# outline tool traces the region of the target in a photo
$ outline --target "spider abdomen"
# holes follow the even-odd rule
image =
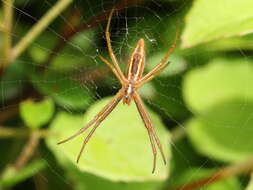
[[[145,55],[144,44],[144,40],[141,38],[137,43],[137,44],[131,56],[130,61],[128,66],[126,75],[128,80],[132,80],[136,81],[141,78],[143,73],[145,61]]]

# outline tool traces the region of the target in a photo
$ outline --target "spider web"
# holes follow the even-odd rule
[[[113,50],[120,63],[122,69],[126,68],[128,59],[138,39],[144,38],[146,47],[146,67],[150,70],[149,64],[156,65],[158,63],[150,63],[150,58],[160,52],[160,60],[165,52],[172,45],[175,34],[176,28],[175,22],[168,27],[168,20],[181,14],[189,6],[190,2],[184,0],[179,4],[171,2],[163,2],[155,0],[126,8],[122,11],[115,13],[112,19],[111,28],[111,37]],[[69,51],[59,51],[56,56],[63,57],[70,57],[71,63],[65,62],[59,67],[71,71],[62,75],[57,80],[61,81],[69,78],[75,82],[68,90],[58,92],[60,94],[72,94],[74,89],[82,88],[89,91],[94,101],[88,102],[85,109],[95,101],[107,96],[111,96],[115,94],[120,87],[119,83],[112,73],[108,71],[97,57],[101,54],[109,60],[104,33],[105,31],[105,23],[99,23],[95,28],[86,31],[80,38],[86,45],[82,46],[67,40],[66,45]],[[177,92],[176,94],[181,94],[182,87],[176,76],[172,74],[168,74],[171,78],[169,83],[161,77],[157,77],[152,84],[143,86],[140,92],[147,105],[162,115],[164,122],[172,126],[171,128],[178,126],[185,131],[184,120],[190,115],[189,111],[185,108],[185,103],[182,98],[178,98],[164,91],[157,90],[156,87],[167,89]],[[100,12],[104,12],[114,5],[119,1],[96,1],[84,0],[88,7],[79,7],[84,3],[80,0],[72,2],[71,8],[67,9],[68,14],[62,13],[56,20],[69,29],[73,29],[75,27],[69,19],[69,15],[80,11],[77,15],[80,23],[84,23],[91,18],[97,16]],[[14,30],[20,30],[20,25],[27,25],[26,29],[40,20],[38,19],[56,2],[47,0],[36,2],[29,0],[24,0],[22,3],[15,5],[15,18],[13,26]],[[14,80],[6,80],[2,82],[1,89],[1,110],[6,110],[18,106],[17,102],[21,100],[29,93],[29,89],[22,89],[23,84],[31,81],[25,78]],[[174,103],[185,111],[184,116],[179,116],[165,108],[163,108],[159,102],[155,102],[153,98],[157,94],[166,101]],[[68,186],[72,185],[64,178],[55,166],[50,163],[48,152],[42,156],[47,161],[50,171],[57,177],[53,178],[60,183],[64,183]],[[60,39],[64,41],[66,39],[58,26],[53,24],[46,28],[45,34],[56,39],[55,42]],[[196,62],[192,61],[192,65],[185,65],[186,60],[181,60],[183,69],[178,71],[178,75],[183,75],[185,70],[190,67],[199,67],[198,55],[194,56],[194,50],[189,56],[195,58]],[[37,40],[32,45],[35,49],[43,52],[52,53],[52,46],[45,45]],[[192,167],[191,160],[185,156],[180,147],[172,144],[173,148],[190,169]],[[20,96],[10,96],[10,99],[16,98],[15,101],[9,101],[6,89],[13,86],[21,90]],[[19,64],[25,64],[32,67],[38,64],[30,61],[31,59],[26,56],[21,56],[15,61]],[[66,105],[57,105],[70,114],[83,113],[84,109],[74,109],[70,106]],[[57,70],[57,66],[53,67],[49,65],[40,64],[40,68],[46,71],[53,71]],[[41,79],[32,81],[38,85],[50,82],[50,81]],[[205,158],[202,165],[198,168],[204,167],[209,165],[210,160]],[[20,40],[23,36],[12,33],[14,41]],[[247,59],[249,57],[243,53],[239,48],[239,52],[242,57]],[[39,10],[45,10],[44,12],[31,10],[34,6]],[[95,72],[98,68],[104,76],[99,75]],[[173,34],[166,38],[164,36],[165,33]],[[47,181],[46,176],[40,174],[45,181]],[[29,71],[36,73],[36,69]],[[173,61],[174,57],[172,54],[171,58]],[[79,53],[70,53],[74,51]],[[208,55],[209,51],[204,53]],[[212,51],[209,56],[212,57]],[[33,5],[38,2],[37,6]],[[235,143],[240,143],[235,140]]]

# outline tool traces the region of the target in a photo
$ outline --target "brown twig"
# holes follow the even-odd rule
[[[11,34],[12,27],[13,11],[13,0],[5,0],[7,1],[3,1],[4,19],[4,27],[3,44],[3,53],[4,59],[1,64],[0,62],[0,67],[3,68],[10,62],[11,42],[12,41]]]
[[[22,152],[21,151],[20,155],[14,164],[14,167],[17,171],[21,169],[30,159],[33,155],[35,151],[37,146],[38,146],[40,137],[41,137],[38,131],[33,131],[28,141],[24,146]]]
[[[15,60],[20,54],[22,54],[33,41],[35,39],[41,34],[41,32],[45,30],[48,26],[61,12],[65,10],[65,8],[73,1],[71,0],[58,0],[43,16],[22,38],[17,44],[13,47],[11,56],[11,60]]]
[[[92,17],[88,22],[80,24],[73,29],[68,32],[69,33],[64,33],[62,34],[62,38],[58,40],[57,44],[55,46],[51,51],[51,52],[45,62],[47,66],[53,59],[61,50],[70,39],[78,33],[86,30],[91,29],[99,25],[100,24],[104,23],[107,19],[111,10],[110,8],[102,13],[97,15],[97,16]],[[113,7],[119,11],[122,10],[127,7],[133,6],[139,4],[143,2],[143,0],[122,0],[117,4]]]
[[[253,157],[252,157],[247,160],[241,163],[233,165],[228,166],[221,169],[214,173],[210,176],[197,181],[189,184],[184,185],[180,187],[169,189],[172,190],[191,190],[205,186],[219,181],[229,177],[245,173],[249,172],[253,170]]]

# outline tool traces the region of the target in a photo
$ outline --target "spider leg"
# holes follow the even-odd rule
[[[121,81],[125,79],[125,78],[120,68],[116,57],[113,51],[111,43],[110,34],[109,30],[112,16],[115,9],[113,8],[110,13],[107,25],[105,34],[106,36],[106,40],[108,48],[108,50],[110,57],[112,60],[116,70],[118,74],[121,79]]]
[[[153,157],[153,166],[152,173],[154,173],[156,168],[156,161],[157,153],[154,140],[152,133],[152,130],[151,130],[149,125],[147,124],[145,118],[143,117],[145,117],[139,105],[139,103],[137,103],[138,99],[137,101],[135,100],[136,105],[142,119],[144,123],[148,133],[152,149]]]
[[[157,136],[155,131],[150,117],[146,111],[145,111],[143,102],[142,101],[138,93],[136,91],[135,95],[138,102],[139,101],[143,111],[145,115],[145,117],[150,125],[151,126],[150,128],[152,129],[152,133],[154,137],[158,147],[162,156],[164,163],[165,165],[166,163],[166,157],[165,157],[163,149],[159,139],[158,136]]]
[[[64,140],[61,141],[56,144],[62,144],[73,139],[78,136],[84,132],[91,126],[96,122],[97,122],[99,118],[101,118],[106,111],[110,109],[110,107],[111,107],[115,104],[116,104],[121,100],[122,96],[122,92],[120,90],[116,95],[114,99],[112,100],[105,106],[103,108],[88,124],[83,127],[73,135]]]
[[[152,131],[150,130],[148,130],[150,129],[146,127],[146,128],[148,132],[149,137],[152,149],[153,155],[153,166],[152,173],[154,173],[156,168],[156,161],[157,153],[155,145],[154,139],[152,135]]]
[[[158,147],[162,156],[164,164],[166,165],[167,161],[166,163],[166,157],[165,157],[163,149],[160,141],[153,127],[150,129],[152,129],[153,135],[154,137]]]
[[[168,63],[160,63],[148,73],[143,77],[139,80],[137,85],[140,86],[147,82],[151,80],[157,75],[165,69],[170,63],[171,62],[166,62]]]
[[[112,64],[103,57],[100,55],[99,56],[99,57],[103,63],[104,63],[108,66],[109,66],[112,71],[120,82],[122,85],[123,83],[123,82],[119,75],[117,71]]]
[[[152,133],[152,130],[150,129],[150,125],[148,124],[146,119],[145,118],[145,114],[144,114],[141,106],[139,101],[138,100],[134,98],[137,108],[144,123],[148,133],[152,149],[153,155],[153,167],[152,172],[153,174],[156,168],[156,159],[157,153],[155,145],[154,140]]]
[[[168,62],[168,59],[170,55],[174,50],[176,46],[176,43],[178,39],[179,35],[179,28],[177,25],[176,35],[174,41],[172,45],[161,60],[159,64],[155,67],[148,73],[143,77],[140,80],[138,85],[140,86],[146,82],[150,81],[151,80],[158,74],[167,67],[170,62]]]
[[[163,150],[162,146],[158,137],[155,132],[152,122],[150,117],[145,110],[143,103],[138,93],[136,92],[135,92],[133,97],[136,104],[138,110],[144,123],[146,128],[148,131],[150,138],[150,139],[152,146],[152,150],[154,145],[154,139],[156,143],[162,156],[164,162],[166,165],[166,159]],[[153,150],[154,158],[154,163],[156,160],[156,151]],[[155,171],[156,163],[153,164],[153,169],[152,174]]]
[[[113,110],[115,108],[122,98],[123,94],[121,92],[120,95],[117,96],[107,109],[102,115],[96,122],[93,128],[86,137],[84,141],[83,142],[81,149],[77,158],[77,163],[78,163],[82,154],[87,143],[90,139],[91,137],[102,122]]]

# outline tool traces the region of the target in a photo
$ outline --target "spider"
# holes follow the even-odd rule
[[[144,39],[142,38],[138,41],[136,47],[131,55],[125,76],[119,66],[118,61],[113,51],[110,38],[110,34],[109,30],[112,16],[114,11],[114,8],[110,13],[105,33],[108,50],[111,59],[113,63],[112,65],[111,63],[101,56],[99,56],[102,62],[109,66],[111,70],[115,75],[121,84],[122,86],[121,88],[112,100],[106,105],[103,108],[93,119],[78,131],[74,134],[68,138],[59,142],[58,144],[64,143],[78,136],[84,132],[94,124],[95,124],[93,128],[86,137],[83,142],[81,149],[77,158],[77,164],[84,150],[85,146],[101,123],[113,110],[122,99],[124,104],[130,105],[131,101],[134,100],[139,113],[147,130],[152,149],[153,155],[153,166],[152,173],[154,173],[156,168],[156,157],[157,155],[156,144],[161,154],[165,165],[166,163],[166,159],[163,150],[162,146],[158,137],[155,132],[151,119],[144,107],[143,101],[137,91],[143,84],[149,81],[166,68],[166,67],[170,62],[167,61],[169,56],[175,48],[178,34],[176,31],[176,37],[173,44],[161,60],[159,64],[156,66],[148,73],[144,76],[142,76],[144,70],[145,60]]]

